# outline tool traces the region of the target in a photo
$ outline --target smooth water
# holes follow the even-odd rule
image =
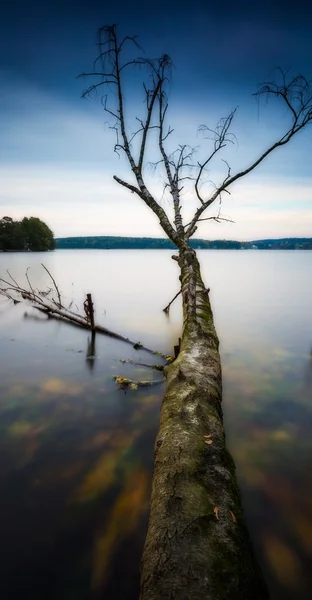
[[[0,295],[0,462],[1,494],[0,525],[2,553],[0,571],[0,596],[5,600],[25,599],[91,600],[100,598],[138,600],[140,557],[146,533],[154,444],[164,383],[134,391],[119,391],[112,378],[115,374],[141,379],[161,379],[159,372],[120,362],[120,358],[153,364],[155,357],[124,343],[97,334],[94,350],[87,331],[50,319],[24,304],[13,305]],[[220,336],[224,384],[224,415],[229,447],[236,461],[247,521],[273,600],[305,600],[311,597],[312,519],[312,359],[311,355],[312,337],[312,251],[211,251],[198,251],[205,280],[210,287],[216,326]],[[44,263],[56,278],[66,304],[81,307],[86,293],[92,292],[98,323],[162,352],[171,353],[180,331],[181,315],[179,300],[172,306],[169,320],[161,310],[178,291],[178,271],[169,251],[125,251],[69,250],[50,253],[0,253],[0,274],[7,279],[6,269],[24,286],[27,266],[32,285],[41,290],[52,283],[40,263]]]

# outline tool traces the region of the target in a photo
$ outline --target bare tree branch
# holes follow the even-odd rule
[[[175,216],[175,223],[177,232],[181,241],[184,242],[184,228],[182,220],[180,201],[180,191],[178,187],[178,181],[171,172],[169,158],[164,146],[164,136],[163,131],[165,118],[168,107],[167,99],[164,90],[160,89],[158,96],[159,100],[159,147],[163,160],[168,180],[169,186],[173,201]]]
[[[222,222],[227,222],[234,223],[235,221],[231,219],[223,217],[216,215],[218,216],[213,216],[200,219],[198,219],[198,222],[210,220],[214,220],[214,221],[219,223]]]
[[[133,42],[138,46],[134,38],[128,36],[118,43],[116,25],[100,28],[98,35],[98,45],[105,48],[99,57],[104,64],[108,61],[111,67],[111,72],[104,71],[108,76],[113,75],[109,81],[105,79],[94,85],[84,92],[84,96],[101,86],[105,85],[112,80],[116,84],[117,108],[116,112],[107,108],[107,95],[104,96],[104,110],[116,119],[116,123],[112,128],[116,131],[117,140],[114,151],[122,150],[126,156],[137,182],[137,186],[128,183],[116,176],[114,178],[119,184],[140,196],[158,217],[166,233],[173,242],[179,245],[181,241],[164,210],[156,201],[148,189],[144,180],[142,171],[148,133],[153,128],[160,127],[151,124],[156,102],[163,93],[163,85],[168,79],[167,71],[170,67],[170,58],[166,55],[157,60],[145,59],[135,59],[122,64],[120,57],[125,41]],[[153,83],[150,91],[145,85],[147,113],[145,121],[138,119],[141,127],[129,138],[126,127],[122,78],[122,72],[124,68],[131,65],[138,66],[146,66],[150,71]],[[138,161],[136,162],[131,149],[131,142],[141,131],[142,135]],[[122,142],[119,141],[119,133]],[[93,73],[98,73],[94,69]]]
[[[121,54],[127,41],[139,48],[136,38],[126,36],[120,43],[118,39],[116,25],[102,27],[98,34],[98,45],[100,49],[93,71],[87,74],[101,79],[86,90],[83,95],[96,91],[102,86],[108,86],[112,83],[116,92],[116,109],[112,109],[107,106],[107,94],[102,97],[104,110],[117,121],[111,128],[116,132],[115,152],[124,152],[135,178],[136,184],[132,185],[115,176],[117,182],[138,195],[155,213],[168,237],[179,247],[185,247],[195,232],[197,222],[203,220],[202,215],[217,199],[221,202],[223,192],[230,193],[229,189],[232,184],[250,173],[268,156],[276,149],[288,143],[294,135],[312,121],[312,99],[311,82],[301,75],[292,76],[278,68],[279,81],[269,81],[261,85],[255,95],[258,98],[272,96],[282,101],[291,115],[291,124],[288,130],[250,165],[234,174],[228,162],[222,159],[228,169],[222,183],[215,186],[207,198],[203,193],[204,175],[215,157],[229,144],[233,144],[236,138],[230,130],[236,112],[236,108],[226,117],[222,118],[214,130],[202,124],[198,130],[204,140],[212,141],[212,150],[204,160],[195,161],[194,156],[196,149],[183,144],[173,153],[168,153],[165,147],[165,141],[174,129],[165,125],[168,109],[166,86],[170,80],[171,62],[169,56],[165,54],[158,59],[140,58],[129,59],[122,63]],[[165,172],[164,190],[169,189],[173,200],[174,216],[174,226],[165,211],[149,191],[143,173],[148,137],[151,129],[159,129],[158,148],[161,158],[155,165],[162,164]],[[149,83],[143,80],[143,86],[145,97],[145,118],[137,118],[140,127],[129,136],[127,132],[124,106],[123,71],[132,67],[147,67]],[[190,223],[184,228],[181,209],[181,193],[186,181],[194,181],[194,191],[200,203]],[[204,220],[214,220],[218,222],[225,219],[218,214]],[[139,145],[134,151],[132,147],[133,141],[141,135]],[[101,69],[97,69],[97,64],[101,64]]]
[[[165,308],[163,310],[168,316],[170,308],[170,307],[172,304],[181,293],[182,295],[182,289],[180,289],[175,295]]]
[[[128,183],[116,176],[114,176],[115,181],[132,192],[137,194],[157,216],[159,220],[161,226],[170,239],[178,246],[180,246],[181,242],[176,231],[173,229],[171,224],[164,209],[155,201],[153,197],[144,185],[143,180],[141,180],[141,185],[138,187]]]
[[[58,305],[60,309],[62,307],[62,303],[61,296],[59,289],[54,278],[51,273],[46,266],[42,263],[41,264],[41,265],[45,270],[51,279],[53,283],[55,289],[57,293],[58,299]]]
[[[144,157],[146,146],[148,132],[150,128],[150,125],[156,100],[158,96],[160,88],[162,84],[161,79],[159,79],[156,84],[153,91],[151,93],[151,99],[149,100],[149,93],[148,89],[146,93],[147,99],[147,116],[145,125],[142,127],[143,133],[140,150],[138,165],[138,169],[140,173],[142,173],[142,169]]]
[[[141,190],[135,186],[123,180],[116,176],[113,176],[114,180],[118,183],[124,187],[125,187],[131,191],[132,193],[136,193],[137,195],[141,196]]]
[[[213,139],[214,143],[213,151],[211,153],[203,163],[198,162],[199,169],[195,184],[195,190],[196,194],[202,205],[205,203],[200,193],[200,189],[199,188],[202,175],[207,166],[218,152],[228,144],[226,143],[233,143],[233,134],[230,133],[229,130],[233,120],[237,109],[235,109],[226,117],[221,119],[218,124],[216,130],[213,130],[204,125],[200,126],[199,131],[204,132],[209,132],[213,134],[213,137],[206,137],[206,139]]]
[[[255,169],[268,156],[276,149],[286,144],[302,129],[307,125],[312,122],[312,84],[304,77],[300,75],[294,77],[287,83],[285,77],[287,75],[283,75],[282,85],[279,85],[275,82],[264,83],[255,94],[258,97],[265,95],[272,95],[276,98],[283,100],[290,111],[292,118],[292,125],[282,136],[265,151],[248,167],[231,176],[229,165],[228,168],[228,174],[222,183],[210,197],[206,200],[201,199],[202,204],[196,211],[192,220],[187,229],[186,236],[188,240],[196,232],[196,224],[205,210],[230,186],[236,181],[244,177]],[[211,155],[215,154],[215,149]],[[284,71],[280,70],[281,74]]]

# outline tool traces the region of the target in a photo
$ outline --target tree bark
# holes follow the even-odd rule
[[[267,590],[255,559],[243,517],[239,492],[235,474],[235,465],[226,447],[221,405],[222,395],[221,367],[218,338],[214,326],[209,296],[201,277],[200,268],[195,252],[190,248],[179,250],[179,264],[181,271],[183,306],[183,330],[180,353],[172,365],[166,368],[167,386],[162,405],[160,426],[155,445],[155,463],[153,479],[149,525],[143,556],[140,600],[262,600],[268,597]]]

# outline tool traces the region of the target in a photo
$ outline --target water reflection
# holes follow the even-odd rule
[[[124,565],[123,584],[138,585],[139,557],[145,534],[150,486],[152,447],[156,433],[159,398],[155,395],[150,398],[137,392],[116,392],[114,402],[127,404],[126,414],[120,413],[119,417],[99,418],[105,403],[105,395],[97,393],[93,386],[81,386],[55,378],[48,378],[37,389],[19,385],[9,388],[1,403],[1,453],[0,466],[4,492],[1,501],[1,528],[8,549],[2,563],[2,584],[9,598],[16,598],[22,591],[22,585],[12,576],[16,568],[20,572],[27,568],[33,579],[23,584],[23,596],[38,597],[43,593],[42,582],[34,583],[37,577],[46,577],[47,586],[51,575],[57,585],[45,590],[44,597],[67,597],[84,598],[106,592],[112,584],[110,577],[116,567],[124,543],[136,548],[134,554],[130,552]],[[69,574],[81,569],[83,563],[83,575],[67,580]],[[61,546],[65,535],[67,539],[66,554]],[[58,572],[59,561],[64,560],[63,573]],[[16,497],[17,487],[24,492]],[[36,531],[35,535],[30,534],[33,527]],[[28,557],[23,556],[28,547]],[[140,539],[140,551],[136,546]],[[137,587],[133,594],[133,599],[137,594]],[[36,572],[40,566],[41,575]]]
[[[304,393],[306,394],[307,398],[312,398],[312,348],[311,346],[310,355],[307,361],[307,365],[305,371],[305,380]]]
[[[136,533],[140,522],[144,516],[148,507],[150,487],[150,474],[141,468],[137,468],[130,471],[125,478],[123,487],[109,515],[106,527],[96,535],[94,542],[93,549],[92,580],[92,589],[98,590],[103,588],[109,577],[109,569],[110,563],[116,560],[116,551],[119,545],[124,543],[126,538]]]
[[[311,358],[308,354],[302,355],[304,366],[298,371],[298,357],[279,348],[274,348],[264,353],[261,360],[257,353],[254,362],[252,388],[243,362],[236,358],[234,371],[229,358],[225,374],[227,387],[231,389],[231,402],[228,407],[227,419],[231,421],[230,445],[235,458],[249,526],[255,541],[259,558],[263,566],[273,598],[310,598],[311,576],[309,567],[312,557],[312,480],[310,469],[312,451]],[[235,406],[236,399],[239,407]]]
[[[5,551],[1,563],[2,598],[6,599],[89,600],[100,598],[138,600],[140,558],[146,530],[154,441],[159,419],[159,408],[163,387],[124,392],[117,390],[112,376],[119,374],[132,379],[154,379],[153,371],[121,360],[145,363],[155,362],[151,356],[104,336],[92,337],[89,332],[42,317],[27,309],[28,318],[23,318],[25,308],[20,305],[12,306],[0,301],[1,368],[0,391],[0,461],[1,491],[0,530]],[[206,278],[212,289],[215,314],[221,342],[224,379],[224,410],[228,441],[235,458],[249,527],[274,600],[307,600],[311,594],[312,487],[311,464],[312,440],[312,372],[309,290],[310,263],[303,269],[306,253],[274,254],[274,261],[266,254],[251,253],[258,266],[257,277],[252,282],[247,253],[207,253]],[[145,258],[136,254],[137,261],[123,253],[86,253],[21,256],[21,261],[49,260],[48,268],[56,275],[65,295],[79,304],[86,290],[93,289],[100,322],[169,355],[178,337],[180,318],[177,302],[171,308],[169,322],[162,312],[166,299],[176,292],[176,274],[169,253],[152,253],[147,267]],[[300,315],[295,301],[285,290],[292,276],[296,278],[296,296],[301,299]],[[103,289],[92,271],[94,260],[98,271],[100,261],[109,289]],[[279,287],[265,287],[264,283],[275,277],[280,259]],[[12,259],[17,269],[26,270],[15,254]],[[66,273],[75,272],[75,291]],[[123,272],[122,285],[111,274]],[[43,277],[38,268],[38,286],[44,287]],[[279,303],[280,294],[283,298],[282,310]]]
[[[96,348],[95,344],[96,338],[96,332],[92,331],[90,336],[88,339],[87,350],[86,357],[86,361],[87,365],[92,372],[93,369],[95,364],[96,352]]]

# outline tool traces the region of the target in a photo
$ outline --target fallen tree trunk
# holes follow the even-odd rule
[[[188,249],[180,251],[178,262],[181,270],[184,324],[180,352],[175,362],[165,369],[167,380],[166,392],[162,403],[160,427],[155,446],[155,463],[153,479],[149,525],[142,561],[140,600],[261,600],[268,597],[267,590],[253,554],[248,534],[244,522],[234,463],[226,447],[221,405],[222,395],[221,365],[217,338],[208,294],[201,277],[199,264],[194,250]]]
[[[226,448],[221,405],[222,397],[221,367],[217,336],[214,326],[208,291],[202,281],[199,264],[194,249],[182,247],[177,258],[181,272],[183,311],[183,331],[177,359],[164,370],[167,380],[166,392],[162,404],[160,427],[155,446],[155,458],[149,526],[143,555],[140,600],[263,600],[269,597],[255,558],[244,522],[233,460]],[[88,319],[63,307],[57,286],[53,280],[59,300],[49,300],[46,292],[35,292],[27,276],[30,290],[20,287],[12,277],[13,283],[0,279],[6,287],[0,287],[0,292],[13,300],[12,292],[35,304],[36,308],[53,316],[90,329]],[[136,348],[142,348],[163,357],[169,364],[171,357],[146,349],[142,345],[93,323],[91,329],[130,343]],[[136,382],[117,376],[116,383],[130,387],[160,382]]]

